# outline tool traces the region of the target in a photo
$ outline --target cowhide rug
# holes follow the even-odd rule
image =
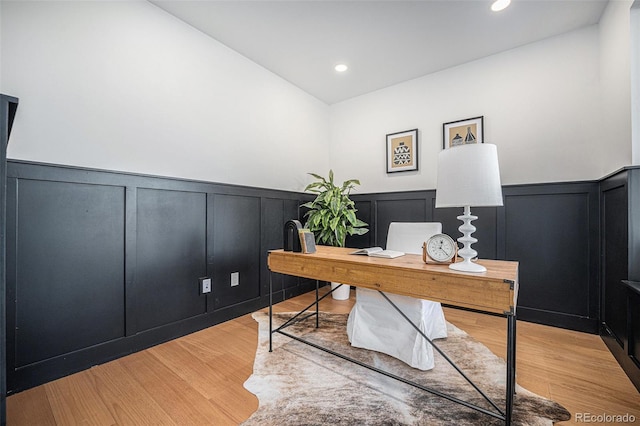
[[[259,408],[243,425],[431,425],[483,425],[504,424],[500,420],[412,387],[279,334],[274,334],[272,353],[268,352],[269,336],[268,314],[259,312],[252,315],[259,324],[259,339],[253,374],[243,385],[259,398]],[[287,329],[290,333],[321,344],[339,352],[395,374],[495,411],[436,351],[435,369],[428,371],[413,369],[399,360],[380,353],[351,347],[346,334],[347,314],[320,313],[320,329],[315,329],[315,317],[310,318]],[[448,337],[437,341],[441,349],[500,407],[504,407],[505,385],[505,362],[460,329],[448,323]],[[556,421],[568,420],[571,416],[562,406],[532,393],[518,386],[514,405],[513,424],[526,425],[550,425]],[[273,314],[274,327],[292,314]]]

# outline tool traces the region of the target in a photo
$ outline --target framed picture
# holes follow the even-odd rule
[[[386,135],[386,147],[387,169],[387,173],[406,171],[418,170],[418,128],[406,131],[389,134]]]
[[[472,118],[450,122],[443,124],[443,149],[446,149],[455,146],[467,144],[482,143],[484,142],[483,129],[483,116],[482,116]]]

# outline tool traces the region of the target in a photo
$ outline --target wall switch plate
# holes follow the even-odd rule
[[[199,278],[199,286],[200,294],[204,294],[209,293],[211,292],[212,280],[210,277],[201,277],[203,278]]]
[[[239,272],[235,272],[231,273],[231,286],[238,286],[239,284]]]

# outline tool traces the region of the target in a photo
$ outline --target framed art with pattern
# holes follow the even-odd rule
[[[443,149],[466,144],[484,143],[483,124],[483,116],[450,122],[443,124]]]
[[[386,145],[387,173],[418,170],[418,129],[413,129],[386,135]]]

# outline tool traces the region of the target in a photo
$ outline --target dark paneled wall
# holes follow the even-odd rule
[[[480,218],[473,223],[478,228],[474,235],[480,241],[474,245],[480,257],[520,261],[519,280],[518,319],[593,333],[600,331],[605,341],[635,385],[640,389],[640,304],[640,167],[629,167],[600,181],[507,186],[503,188],[504,206],[497,208],[472,208],[472,212]],[[463,209],[435,209],[435,191],[414,191],[412,192],[355,195],[354,199],[363,216],[368,218],[372,231],[358,240],[360,246],[385,245],[388,226],[391,221],[437,221],[443,223],[443,231],[453,236],[460,236],[458,216]],[[623,280],[633,281],[624,285]]]
[[[599,213],[597,184],[576,183],[572,184],[542,185],[508,188],[505,193],[504,259],[520,260],[520,286],[518,316],[522,319],[595,333],[598,327],[599,309],[598,303],[599,245],[598,227]]]
[[[628,168],[605,179],[601,184],[601,200],[602,222],[601,226],[602,244],[601,316],[602,324],[600,332],[608,347],[639,391],[640,389],[640,296],[640,167]]]
[[[214,198],[213,215],[214,219],[213,234],[210,240],[215,255],[211,266],[215,276],[223,278],[213,284],[215,293],[213,304],[215,309],[231,304],[238,304],[245,300],[256,299],[261,296],[261,287],[255,284],[260,283],[260,229],[261,221],[260,198],[232,195],[217,194]],[[240,271],[239,285],[232,287],[230,281],[231,273]],[[283,221],[274,221],[279,225],[272,228],[282,231]],[[282,247],[282,240],[278,247]],[[283,239],[281,234],[279,240]]]
[[[113,186],[26,180],[19,180],[19,191],[15,186],[16,181],[10,177],[8,251],[9,293],[20,302],[15,312],[15,351],[10,351],[9,359],[19,368],[115,339],[124,335],[124,251],[124,189]],[[9,339],[13,327],[9,318]],[[14,292],[13,283],[18,284]]]
[[[273,285],[275,302],[314,289],[313,283],[296,277],[268,274],[267,251],[282,247],[282,226],[287,220],[300,217],[299,205],[312,197],[292,192],[13,161],[8,163],[7,258],[7,380],[9,392],[16,392],[267,306],[269,285]],[[598,182],[504,186],[504,207],[495,208],[473,208],[479,257],[520,261],[519,319],[596,333],[602,312],[617,345],[638,353],[638,336],[629,343],[628,323],[618,312],[621,303],[635,303],[619,285],[621,279],[639,279],[640,219],[629,222],[630,211],[640,211],[640,199],[630,187],[640,187],[637,169],[630,180],[626,172]],[[353,195],[360,218],[371,225],[369,234],[348,238],[349,247],[385,246],[388,226],[391,221],[440,221],[446,233],[458,237],[462,209],[435,209],[435,191],[406,192]],[[212,294],[200,295],[198,278],[207,276],[213,279]],[[239,273],[238,286],[231,286],[231,273]],[[605,283],[600,307],[600,281]],[[600,255],[605,259],[601,270]]]
[[[598,328],[599,220],[598,183],[572,183],[508,186],[503,188],[504,206],[497,208],[472,208],[472,213],[480,218],[473,222],[477,229],[474,235],[479,241],[474,246],[480,257],[520,261],[520,290],[517,310],[519,319],[595,333]],[[447,208],[435,209],[435,191],[416,191],[413,192],[354,195],[357,207],[370,221],[372,231],[367,240],[359,241],[363,245],[385,245],[389,223],[393,221],[436,221],[442,223],[444,232],[456,238],[462,234],[457,230],[461,223],[456,217],[462,213],[462,209]]]
[[[7,260],[7,380],[9,394],[261,308],[268,304],[269,275],[266,266],[267,250],[282,247],[282,228],[285,221],[298,217],[298,207],[306,195],[290,192],[19,162],[8,163]],[[275,301],[311,290],[315,284],[290,277],[274,276]],[[212,294],[200,295],[198,277],[212,277]],[[239,284],[231,287],[231,272],[239,272]]]
[[[267,264],[267,255],[269,250],[283,248],[283,231],[282,227],[277,228],[272,226],[267,226],[268,223],[284,223],[288,220],[297,216],[298,212],[299,201],[283,199],[263,198],[262,235],[263,247],[261,251],[260,265],[260,273],[261,277],[270,277],[272,281],[271,283],[274,292],[280,292],[279,300],[288,299],[300,293],[299,288],[307,288],[308,284],[304,284],[305,280],[297,277],[278,274],[274,274],[270,276]],[[261,279],[261,295],[269,295],[269,283],[268,279]]]
[[[135,233],[135,276],[131,290],[132,302],[132,312],[144,312],[143,316],[137,314],[135,324],[128,324],[128,334],[151,329],[206,313],[207,297],[200,297],[197,278],[207,275],[206,252],[207,228],[207,193],[139,188],[136,192]]]

